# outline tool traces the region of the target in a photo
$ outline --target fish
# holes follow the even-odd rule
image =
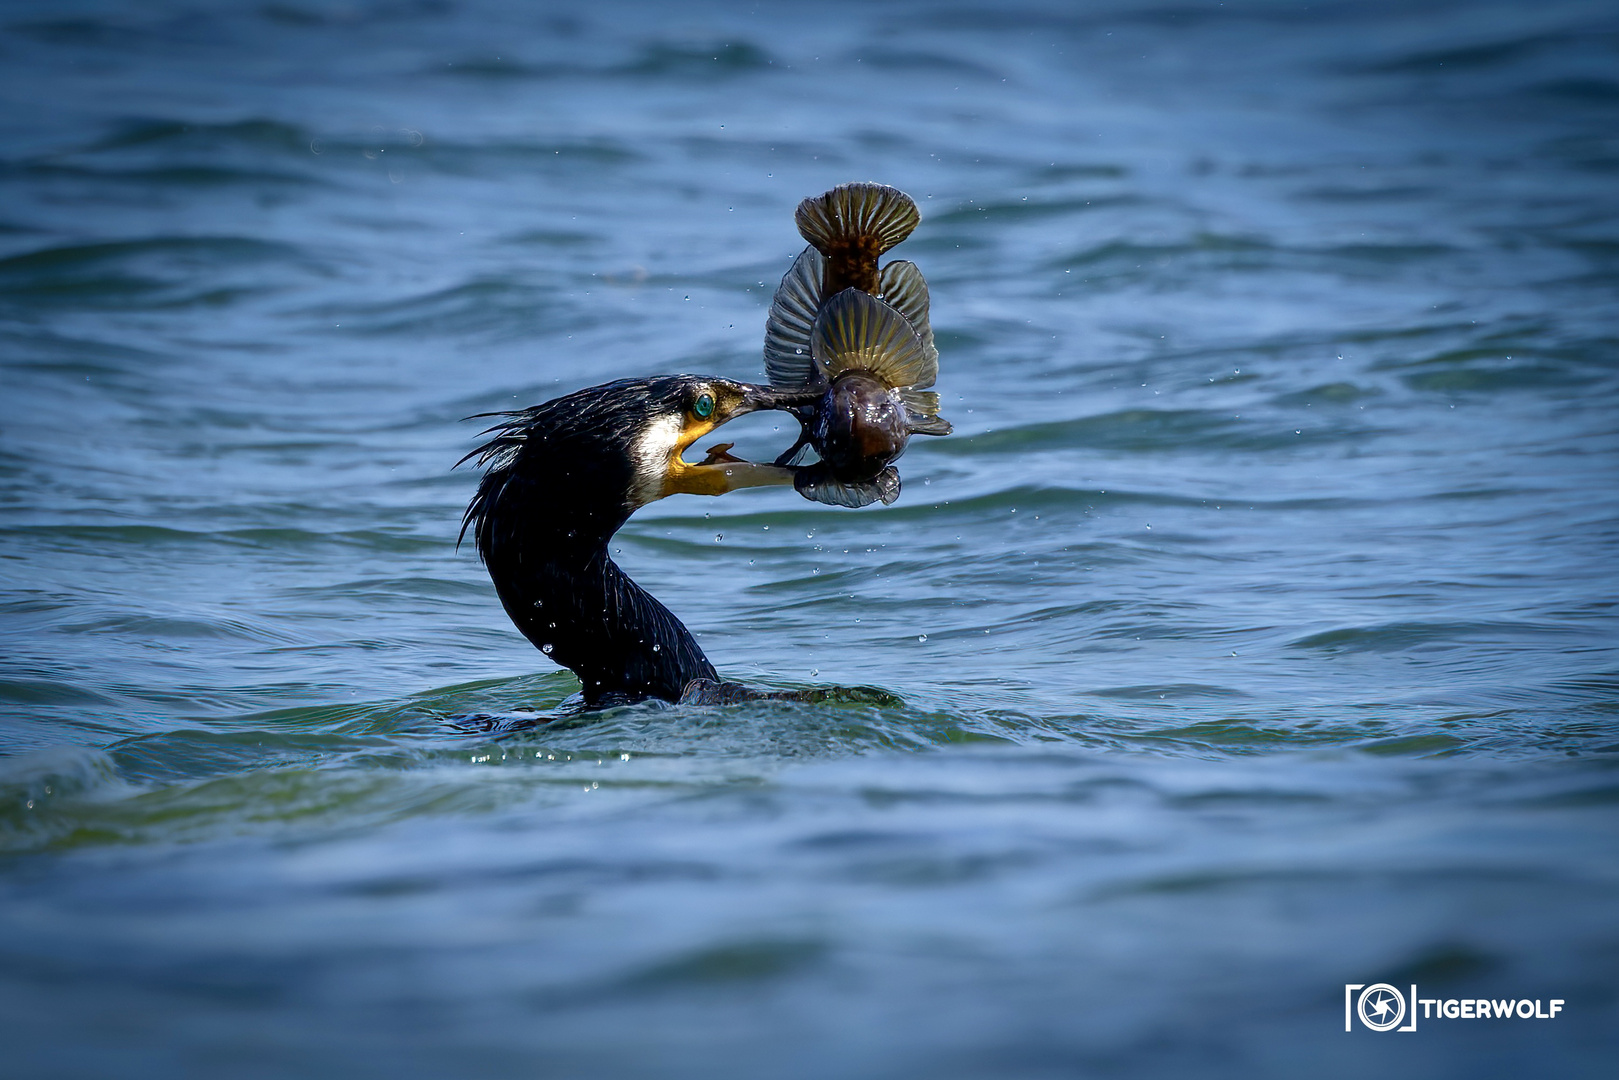
[[[775,463],[788,466],[809,446],[820,460],[795,467],[794,489],[811,501],[856,508],[879,501],[891,505],[900,495],[901,481],[893,462],[903,454],[912,435],[949,435],[952,425],[939,414],[939,394],[930,390],[938,375],[938,354],[929,317],[930,300],[926,281],[914,263],[898,259],[879,265],[879,258],[910,235],[922,218],[914,200],[899,189],[877,183],[850,183],[802,201],[795,214],[796,227],[808,243],[777,287],[766,323],[764,362],[772,388],[799,392],[807,403],[790,410],[801,420],[801,437]]]

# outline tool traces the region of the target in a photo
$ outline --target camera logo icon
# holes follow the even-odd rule
[[[1386,983],[1377,983],[1365,988],[1358,998],[1357,1011],[1360,1019],[1368,1028],[1378,1031],[1386,1031],[1397,1027],[1404,1017],[1407,1007],[1404,997],[1398,990]]]
[[[1391,984],[1379,982],[1372,984],[1345,984],[1345,1032],[1352,1030],[1352,1017],[1357,1017],[1365,1028],[1379,1032],[1397,1031],[1416,1031],[1416,987],[1411,985],[1409,1001],[1402,991]]]

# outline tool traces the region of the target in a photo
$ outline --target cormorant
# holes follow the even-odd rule
[[[714,448],[700,464],[684,461],[682,452],[726,421],[756,410],[789,408],[812,398],[718,378],[677,375],[643,379],[624,379],[575,392],[529,409],[505,414],[492,439],[465,457],[488,467],[464,516],[462,536],[470,529],[505,610],[522,633],[547,656],[577,674],[587,708],[647,700],[726,700],[754,695],[735,684],[724,684],[688,630],[667,608],[631,580],[608,556],[608,541],[635,510],[665,496],[681,493],[716,495],[747,487],[793,484],[792,468],[748,462],[729,455],[729,445]]]

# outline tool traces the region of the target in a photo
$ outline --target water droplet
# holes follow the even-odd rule
[[[917,641],[920,643],[926,643],[928,640],[928,635],[922,634],[917,636]]]
[[[770,527],[768,524],[763,526],[762,525],[762,530],[765,531],[769,531]]]
[[[541,645],[541,650],[544,654],[549,655],[553,652],[553,645],[549,643]]]
[[[818,669],[812,669],[811,673],[810,673],[812,677],[818,677],[820,673]]]
[[[817,575],[821,572],[819,567],[814,567],[811,574]]]
[[[630,754],[626,752],[620,754],[620,761],[626,762],[630,760]]]
[[[656,653],[661,651],[661,644],[654,644],[652,647],[652,651]]]
[[[723,533],[716,533],[714,539],[716,543],[722,542],[724,538]]]

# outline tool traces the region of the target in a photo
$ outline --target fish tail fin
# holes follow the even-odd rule
[[[877,258],[905,239],[922,219],[914,199],[895,188],[876,183],[849,183],[800,202],[794,217],[801,235],[827,258],[824,292],[827,296],[852,286],[874,294],[879,291]]]
[[[865,292],[850,287],[829,299],[817,318],[812,333],[812,356],[819,369],[830,379],[845,371],[863,370],[893,388],[931,385],[937,377],[937,357],[929,354],[910,322],[891,305]]]

